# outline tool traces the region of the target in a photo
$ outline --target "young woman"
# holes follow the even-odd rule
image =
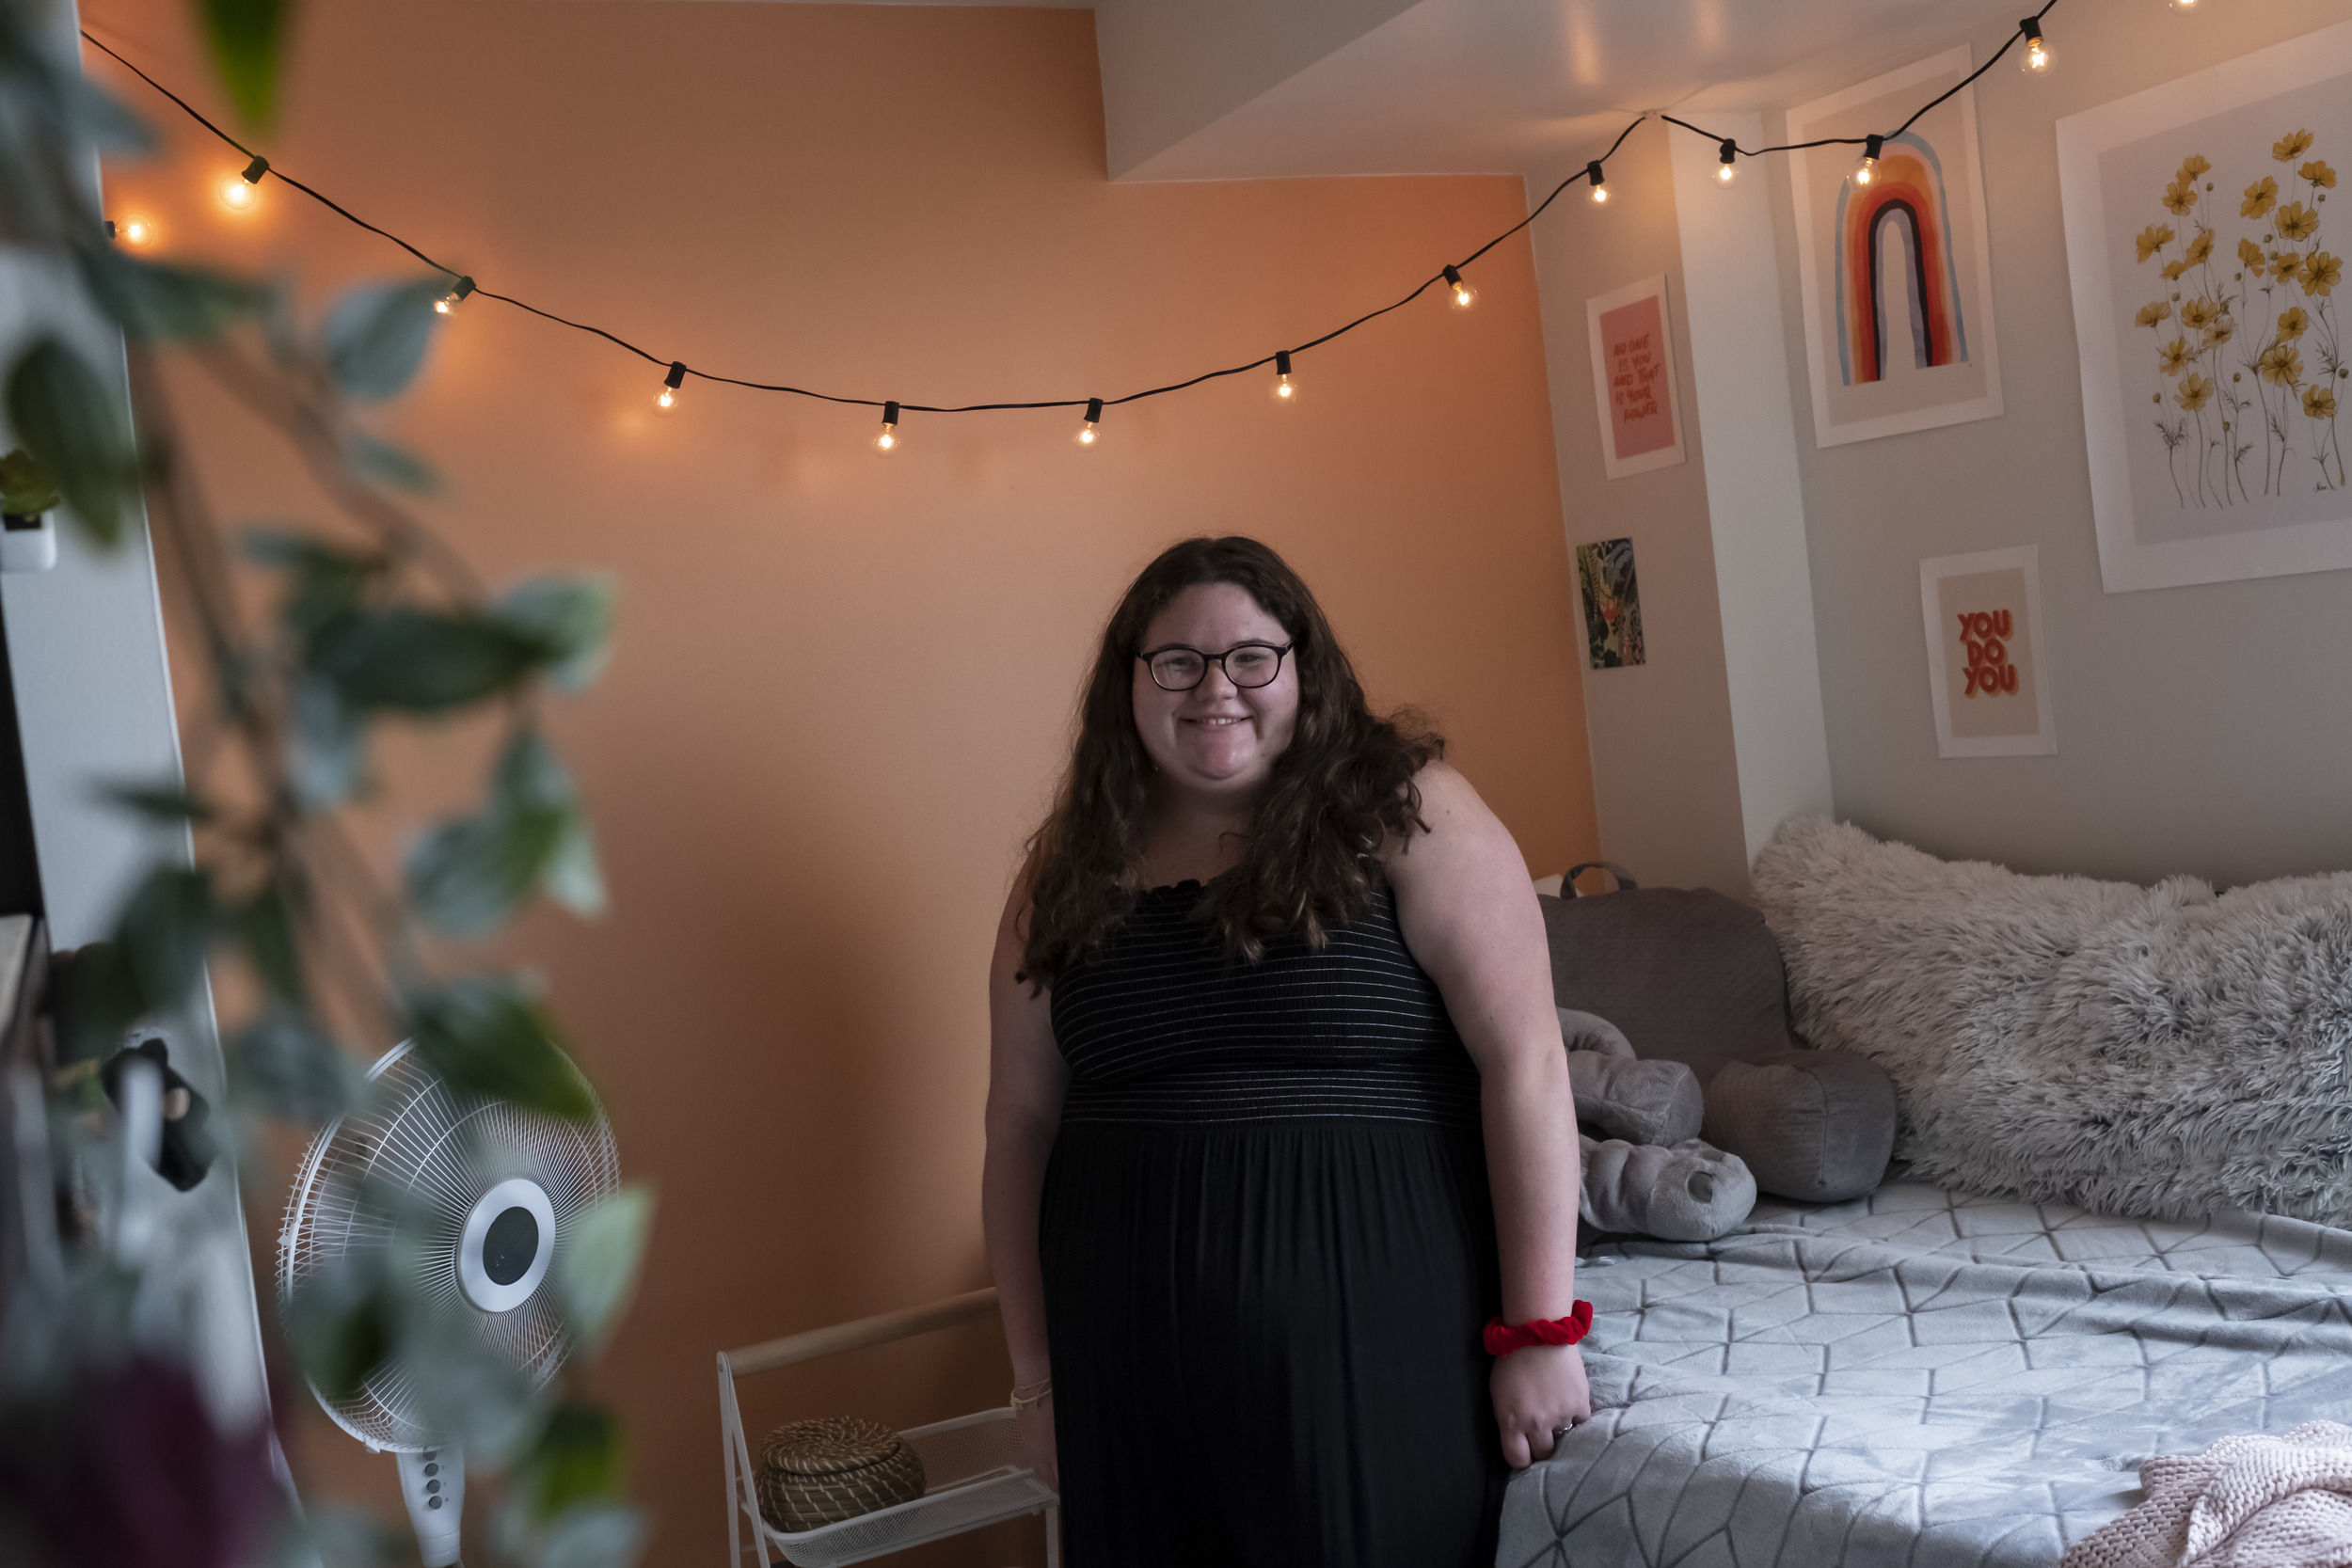
[[[1246,1564],[1275,1568],[1488,1568],[1502,1482],[1590,1413],[1582,1362],[1571,1341],[1489,1357],[1481,1332],[1494,1318],[1550,1340],[1571,1318],[1580,1155],[1540,914],[1517,847],[1426,732],[1375,717],[1311,593],[1272,549],[1246,538],[1199,539],[1168,549],[1131,586],[1105,627],[1067,776],[1004,912],[991,979],[993,1039],[983,1206],[1027,1456],[1060,1490],[1070,1568]]]

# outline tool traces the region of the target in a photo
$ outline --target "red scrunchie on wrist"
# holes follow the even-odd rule
[[[1502,1357],[1522,1349],[1542,1345],[1576,1345],[1589,1333],[1594,1310],[1590,1302],[1577,1300],[1567,1317],[1555,1320],[1540,1320],[1519,1324],[1506,1324],[1499,1315],[1484,1330],[1484,1347],[1491,1356]]]

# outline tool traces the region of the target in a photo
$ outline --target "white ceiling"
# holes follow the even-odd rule
[[[1529,172],[1589,155],[1642,110],[1787,106],[1922,53],[2013,22],[2019,0],[1419,0],[1242,103],[1201,118],[1195,127],[1112,172],[1120,179],[1153,181],[1382,173]],[[1115,150],[1121,104],[1105,99]],[[1315,0],[1259,0],[1265,6],[1317,8]],[[1104,30],[1106,90],[1113,79],[1109,29]],[[1104,6],[1170,4],[1172,0],[1104,0]]]
[[[1401,173],[1544,173],[1594,154],[1637,112],[1783,107],[1961,40],[2007,31],[2022,0],[1015,0],[1020,6],[1095,9],[1110,174],[1120,181],[1168,181]],[[1004,0],[850,0],[861,4],[1002,4]]]

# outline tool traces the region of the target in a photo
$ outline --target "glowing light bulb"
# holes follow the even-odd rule
[[[899,444],[897,429],[899,418],[899,404],[895,401],[887,401],[884,405],[881,431],[873,443],[878,452],[886,456],[895,451]]]
[[[240,174],[222,181],[218,191],[219,200],[231,211],[244,212],[251,210],[257,203],[259,182],[269,168],[267,158],[256,156]]]
[[[1089,448],[1096,444],[1099,436],[1099,425],[1103,415],[1104,400],[1098,397],[1089,399],[1087,407],[1085,420],[1080,430],[1074,437],[1076,443],[1083,448]]]
[[[434,304],[437,313],[450,314],[457,304],[461,302],[475,290],[475,284],[469,277],[458,277],[452,288]]]
[[[2020,21],[2019,27],[2026,42],[2020,69],[2027,74],[2044,74],[2053,64],[2053,55],[2043,36],[2038,18],[2028,17]]]
[[[135,214],[123,219],[116,230],[122,241],[135,247],[143,247],[151,244],[157,236],[154,222],[143,215]]]
[[[1601,164],[1597,159],[1588,163],[1586,173],[1589,186],[1590,199],[1596,204],[1606,204],[1609,197]]]
[[[2192,12],[2197,9],[2199,0],[2169,0],[2169,8],[2175,12],[2185,13]]]
[[[657,411],[665,414],[675,411],[681,392],[686,368],[682,362],[673,362],[665,375],[663,386],[654,401]]]
[[[1734,140],[1726,137],[1719,146],[1719,166],[1715,175],[1719,183],[1728,185],[1736,179],[1738,149]]]
[[[1271,396],[1278,404],[1288,404],[1295,402],[1297,390],[1293,375],[1290,350],[1279,350],[1275,356],[1277,375],[1271,389]]]
[[[1443,267],[1442,276],[1452,292],[1453,304],[1458,309],[1468,309],[1475,303],[1478,292],[1464,279],[1458,269],[1450,263]]]
[[[1877,166],[1884,137],[1877,134],[1866,136],[1865,150],[1851,176],[1853,183],[1860,187],[1868,187],[1877,179]]]

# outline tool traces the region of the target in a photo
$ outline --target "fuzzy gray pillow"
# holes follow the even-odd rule
[[[2352,873],[2282,879],[2216,893],[2204,882],[2178,877],[2151,888],[2073,877],[2027,877],[1984,863],[1949,863],[1817,817],[1786,823],[1756,860],[1752,886],[1786,956],[1795,1029],[1818,1046],[1851,1051],[1879,1063],[1895,1081],[1902,1117],[1895,1153],[1920,1177],[1967,1191],[2060,1200],[2127,1217],[2178,1218],[2233,1207],[2352,1226]]]

